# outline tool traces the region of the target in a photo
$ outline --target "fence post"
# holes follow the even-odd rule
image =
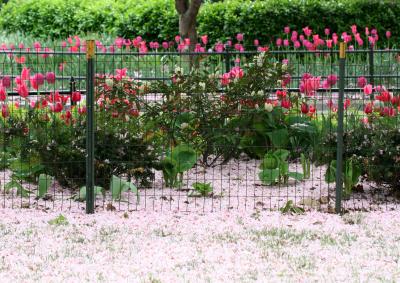
[[[90,214],[94,213],[94,86],[95,78],[94,74],[95,52],[95,44],[94,40],[87,40],[86,44],[87,48],[86,55],[87,64],[86,79],[86,110],[87,108],[86,125],[86,213]]]
[[[225,54],[225,68],[227,73],[230,72],[230,54],[227,46],[226,45]]]
[[[72,98],[72,93],[76,91],[76,82],[73,76],[71,76],[70,81],[70,94]],[[77,104],[75,103],[77,102],[72,101],[72,100],[71,98],[71,104],[72,106]]]
[[[344,117],[344,97],[345,75],[346,53],[346,44],[343,42],[340,43],[339,62],[339,88],[338,111],[338,116],[337,139],[337,146],[336,169],[336,198],[335,209],[336,213],[341,213],[342,209],[342,201],[343,179],[343,152],[344,144],[343,139]]]
[[[374,85],[374,45],[372,44],[370,44],[369,57],[369,80],[371,85]]]

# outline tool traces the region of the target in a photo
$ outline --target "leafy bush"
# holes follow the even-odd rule
[[[147,106],[144,116],[149,130],[156,137],[161,139],[158,144],[171,147],[181,144],[187,144],[191,146],[198,152],[202,154],[202,163],[207,166],[214,165],[217,160],[221,158],[223,163],[237,156],[243,151],[257,157],[262,157],[268,147],[274,146],[277,148],[286,146],[288,139],[288,131],[284,129],[285,125],[282,121],[285,116],[280,106],[269,112],[264,109],[265,102],[272,90],[287,72],[285,65],[275,63],[266,53],[262,53],[243,65],[243,69],[237,66],[232,68],[229,72],[221,75],[208,73],[205,68],[201,71],[193,70],[190,75],[183,75],[182,70],[177,68],[172,78],[173,83],[164,81],[154,83],[148,86],[147,92],[151,94],[157,92],[162,93],[163,99],[153,103],[142,102]],[[220,92],[220,86],[224,86],[224,93]],[[268,126],[263,126],[265,121]],[[262,117],[263,121],[256,117]]]
[[[22,165],[16,165],[16,170],[26,163],[31,171],[33,165],[37,163],[43,167],[37,174],[44,172],[56,178],[62,185],[76,188],[85,184],[85,158],[86,138],[85,133],[86,117],[82,111],[75,107],[60,115],[52,112],[48,109],[28,109],[24,107],[14,111],[7,120],[4,145],[10,156],[16,157]],[[152,169],[157,159],[154,150],[151,150],[151,144],[144,139],[144,132],[136,113],[128,119],[126,109],[119,106],[119,113],[115,116],[115,109],[109,108],[105,102],[105,107],[96,112],[95,173],[95,184],[107,189],[112,175],[125,176],[129,181],[133,180],[136,184],[146,186],[153,177]],[[109,93],[103,91],[102,94],[112,98],[112,94],[119,95],[120,99],[126,94],[120,90],[128,85],[115,83],[113,88],[109,88]],[[137,90],[137,85],[129,85],[133,88],[128,90]],[[12,170],[13,163],[9,164]],[[43,101],[48,98],[42,97]],[[103,80],[99,79],[99,84]]]
[[[397,20],[397,16],[400,12],[400,2],[389,0],[343,0],[337,1],[321,0],[267,0],[228,0],[224,1],[209,1],[203,4],[198,17],[199,34],[208,34],[211,40],[223,40],[240,32],[245,33],[245,42],[250,45],[256,37],[263,43],[274,41],[274,37],[282,35],[284,26],[288,25],[293,29],[301,30],[304,26],[309,26],[319,34],[323,34],[325,26],[336,32],[348,31],[351,25],[356,24],[360,27],[375,27],[382,33],[389,28],[392,32],[395,40],[399,37],[400,24]],[[11,0],[8,4],[4,5],[0,13],[0,26],[4,29],[14,32],[21,31],[40,37],[64,37],[70,35],[92,32],[100,33],[109,32],[130,38],[137,35],[141,35],[148,40],[173,39],[178,32],[178,17],[176,13],[173,0],[136,0],[122,1],[102,0],[96,1],[82,0]],[[382,34],[380,40],[386,40]]]
[[[344,143],[344,150],[343,154],[344,162],[343,174],[345,190],[344,196],[348,197],[352,189],[359,181],[359,176],[364,176],[367,180],[375,182],[379,185],[384,184],[394,189],[400,189],[400,145],[399,119],[398,115],[391,117],[383,116],[379,107],[365,118],[368,122],[361,122],[359,113],[350,112],[345,120]],[[334,182],[336,175],[336,148],[337,144],[336,125],[327,126],[329,119],[326,119],[324,125],[319,132],[318,140],[316,144],[313,148],[313,155],[317,164],[326,164],[328,167],[325,177],[327,182]],[[388,101],[387,105],[391,105]]]

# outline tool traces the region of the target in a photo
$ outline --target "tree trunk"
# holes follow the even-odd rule
[[[182,38],[189,38],[190,42],[189,51],[193,52],[198,41],[197,42],[196,18],[198,13],[202,2],[202,0],[191,0],[189,4],[189,0],[175,0],[175,6],[177,11],[179,15],[179,32]],[[194,56],[190,56],[190,67],[192,67],[194,60]]]
[[[184,15],[180,15],[179,22],[179,26],[180,36],[183,38],[189,38],[190,40],[190,47],[189,47],[191,52],[194,51],[195,46],[198,42],[198,37],[196,27],[196,22],[188,18]]]

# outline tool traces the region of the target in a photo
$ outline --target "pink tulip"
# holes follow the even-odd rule
[[[356,34],[357,32],[357,26],[356,25],[352,25],[351,28],[353,34]]]
[[[326,40],[326,44],[327,48],[331,48],[330,49],[332,48],[332,44],[333,40]]]
[[[365,95],[369,95],[372,94],[373,90],[373,88],[371,84],[368,84],[364,86],[363,90]]]
[[[208,35],[204,35],[202,36],[201,37],[202,43],[205,45],[207,45],[208,41]]]
[[[332,36],[332,38],[334,45],[337,45],[338,41],[338,37],[336,33],[335,32]]]
[[[47,72],[46,75],[46,79],[49,84],[54,84],[56,79],[56,77],[54,73],[55,72]]]
[[[292,31],[291,40],[293,42],[297,41],[298,37],[298,35],[297,31]]]
[[[289,34],[290,32],[290,28],[291,27],[288,26],[284,27],[284,32],[285,34]]]
[[[290,46],[289,45],[289,40],[285,39],[283,42],[283,45],[286,47]]]
[[[33,45],[37,52],[39,52],[41,48],[41,46],[40,42],[35,42]]]
[[[229,73],[232,79],[233,78],[241,78],[245,75],[244,74],[243,70],[239,67],[233,67]]]
[[[243,42],[244,36],[242,33],[238,33],[236,37],[237,41],[241,42],[242,40]]]
[[[221,77],[221,85],[224,86],[228,85],[230,82],[230,74],[228,73],[224,73]]]
[[[367,79],[363,76],[359,77],[358,76],[357,83],[358,87],[363,88],[365,87],[367,83]]]
[[[169,46],[168,42],[164,41],[162,44],[162,46],[164,49],[168,49],[169,47]]]
[[[11,86],[11,80],[10,76],[5,76],[3,77],[1,82],[3,87],[8,88]]]
[[[259,41],[260,40],[256,39],[254,41],[254,46],[259,46]]]
[[[40,86],[44,84],[45,78],[44,74],[38,73],[36,74],[30,78],[30,82],[33,89],[37,90]]]
[[[114,42],[114,43],[117,47],[117,48],[121,49],[123,46],[123,38],[119,37],[115,39]]]
[[[24,98],[28,97],[29,93],[28,86],[27,88],[26,84],[22,83],[17,86],[17,91],[20,96]]]
[[[215,48],[214,46],[216,52],[223,52],[224,50],[224,44],[220,42],[219,42],[215,44]]]
[[[128,69],[126,68],[122,68],[124,69],[117,69],[115,70],[116,74],[115,78],[117,81],[121,81],[123,78],[127,76],[127,71]]]
[[[388,29],[388,31],[386,31],[386,38],[389,39],[390,39],[391,35],[391,33]]]
[[[330,86],[334,86],[337,82],[338,81],[338,77],[336,75],[332,74],[331,74],[327,76],[327,81]]]
[[[326,36],[329,36],[330,33],[330,29],[329,28],[325,28],[324,32]]]
[[[308,26],[304,28],[303,29],[304,34],[308,37],[311,36],[312,32],[312,31]]]
[[[276,41],[276,44],[279,48],[282,44],[282,39],[280,38],[279,37]]]
[[[365,35],[368,36],[369,36],[370,32],[369,33],[369,28],[367,27],[365,27]]]
[[[24,81],[28,80],[30,76],[30,70],[31,69],[24,67],[21,72],[21,80]]]
[[[375,38],[373,36],[369,36],[368,39],[369,42],[371,46],[374,46],[375,44]]]

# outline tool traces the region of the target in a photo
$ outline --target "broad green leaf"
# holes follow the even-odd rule
[[[38,195],[39,197],[43,197],[48,191],[48,188],[52,185],[53,179],[53,177],[45,174],[41,174],[39,175],[38,190]]]
[[[273,153],[269,152],[264,156],[263,162],[261,164],[261,168],[264,169],[273,169],[277,168],[279,163],[277,158]]]
[[[289,177],[299,181],[303,180],[304,176],[303,174],[296,172],[288,172],[288,174],[287,174]]]
[[[287,129],[278,129],[268,133],[267,134],[271,141],[272,145],[276,148],[283,148],[287,147],[289,140],[289,134]]]
[[[174,148],[171,155],[172,159],[176,162],[176,172],[181,173],[182,173],[190,169],[194,166],[196,162],[198,157],[196,151],[189,145],[182,144]]]
[[[279,176],[279,169],[265,169],[260,172],[259,173],[259,177],[262,182],[267,185],[270,185],[276,182],[276,181]]]
[[[279,160],[283,162],[286,161],[290,153],[288,150],[283,149],[279,149],[273,152],[275,153],[273,153]]]

